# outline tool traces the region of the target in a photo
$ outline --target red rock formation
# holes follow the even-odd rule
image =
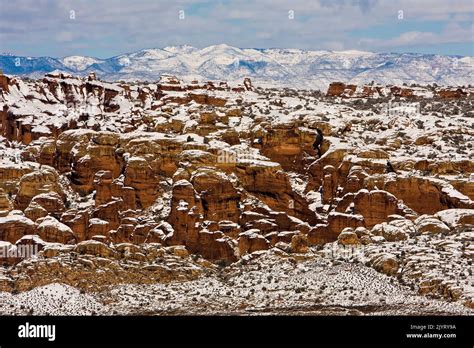
[[[300,171],[304,171],[309,163],[306,158],[308,153],[314,152],[312,146],[315,140],[315,135],[299,127],[297,123],[285,124],[269,125],[265,127],[265,132],[262,136],[261,153],[275,162],[279,163],[284,170]]]
[[[29,234],[34,234],[35,228],[35,224],[29,219],[23,216],[17,215],[9,215],[5,217],[0,217],[0,241],[7,241],[13,244],[22,237]]]
[[[0,264],[3,266],[9,266],[14,265],[21,261],[23,259],[16,257],[15,253],[17,252],[17,249],[15,245],[9,242],[5,241],[0,241],[0,247],[2,251],[1,255],[0,256]]]
[[[9,91],[9,86],[10,80],[7,76],[3,75],[0,71],[0,89],[4,92],[8,93]]]
[[[329,87],[326,96],[331,97],[335,97],[344,96],[348,97],[352,96],[355,92],[358,86],[354,85],[347,85],[343,83],[339,82],[334,82],[329,85]]]
[[[46,210],[46,212],[54,216],[58,217],[64,212],[65,208],[62,198],[58,193],[53,191],[46,193],[42,193],[32,198],[30,204],[37,204]]]
[[[398,176],[384,179],[383,177],[376,177],[370,178],[367,182],[367,188],[371,189],[375,186],[391,193],[398,199],[402,201],[411,209],[420,214],[433,214],[441,210],[453,207],[462,208],[470,208],[474,207],[474,202],[467,197],[465,199],[461,199],[454,189],[446,186],[443,182],[438,181],[434,179],[412,176],[404,177]]]
[[[25,81],[21,91],[15,81],[0,82],[0,97],[7,101],[0,115],[2,133],[7,139],[1,142],[0,150],[7,154],[0,169],[0,215],[13,221],[3,221],[0,234],[13,241],[28,232],[38,232],[49,242],[72,243],[90,239],[106,243],[159,243],[167,247],[166,252],[180,258],[194,253],[214,261],[233,262],[240,255],[276,247],[275,252],[306,253],[309,245],[338,241],[342,245],[394,242],[415,237],[416,233],[446,232],[458,223],[439,222],[433,217],[416,220],[418,213],[433,213],[450,207],[469,208],[474,207],[468,175],[474,166],[465,156],[470,149],[469,144],[459,146],[460,161],[433,157],[422,159],[410,152],[423,145],[439,155],[438,142],[446,146],[462,143],[468,133],[460,126],[448,126],[443,118],[428,126],[411,116],[388,117],[364,113],[370,105],[370,99],[407,98],[425,98],[425,92],[435,92],[433,103],[461,97],[465,91],[417,87],[377,86],[371,85],[359,87],[332,82],[326,95],[354,99],[322,111],[325,101],[321,93],[255,88],[249,79],[237,87],[225,82],[185,83],[172,76],[163,77],[159,84],[112,84],[99,81],[94,76],[84,79],[57,73],[37,82]],[[325,134],[321,158],[317,158],[312,146],[317,127]],[[76,112],[77,105],[92,99],[100,101],[91,110]],[[16,144],[7,140],[21,141],[21,159],[13,158],[7,153],[18,153]],[[100,244],[92,243],[90,252],[109,254]],[[28,116],[20,103],[31,107],[46,104]],[[398,173],[385,174],[387,159]],[[408,160],[396,159],[406,147]],[[231,159],[222,157],[222,153],[238,154]],[[21,209],[26,217],[11,218],[22,213],[11,209]],[[51,106],[58,109],[58,114],[50,115]],[[430,127],[430,133],[422,132],[425,126]],[[413,131],[406,137],[405,128]],[[440,174],[437,179],[426,176]],[[15,100],[23,93],[24,100]],[[309,106],[318,104],[318,111]],[[459,220],[466,223],[468,215]],[[301,100],[293,105],[292,98]],[[137,260],[146,256],[137,254]]]
[[[25,210],[24,212],[26,217],[32,220],[33,221],[35,221],[40,218],[44,217],[48,215],[48,211],[40,205],[37,203],[31,202]]]
[[[239,209],[240,195],[226,176],[225,174],[209,170],[205,170],[195,173],[191,180],[194,189],[200,197],[204,216],[204,220],[212,220],[214,221],[229,220],[236,223],[239,219],[240,211]]]
[[[188,93],[188,97],[192,100],[199,104],[209,105],[216,106],[220,106],[218,107],[224,106],[227,102],[227,100],[225,99],[214,96],[207,93]]]
[[[238,242],[239,250],[240,255],[242,256],[248,253],[251,253],[255,251],[268,249],[270,247],[270,243],[265,237],[261,235],[259,229],[253,229],[246,231],[239,234]]]
[[[326,95],[334,97],[335,96],[341,96],[343,93],[346,87],[344,83],[340,82],[334,82],[330,84]]]
[[[86,147],[84,148],[85,154],[82,156],[73,158],[72,163],[71,181],[77,190],[84,193],[90,193],[93,189],[93,182],[95,173],[101,170],[110,170],[115,178],[121,173],[122,166],[117,156],[115,151],[118,144],[119,138],[118,134],[107,132],[102,132],[91,135],[90,143],[86,144],[79,144]]]
[[[7,215],[9,211],[11,211],[13,207],[12,206],[11,202],[4,190],[0,188],[0,216]]]
[[[75,237],[78,242],[88,239],[90,236],[88,232],[89,219],[89,215],[88,211],[84,210],[78,211],[80,210],[70,209],[63,213],[60,220],[63,224],[67,225],[72,230]]]
[[[124,185],[125,185],[134,189],[136,195],[138,206],[142,208],[147,208],[152,205],[158,196],[159,192],[159,182],[160,178],[145,159],[140,157],[133,157],[128,160],[125,169],[124,176],[125,174]]]
[[[388,216],[395,214],[403,214],[403,210],[398,207],[398,201],[396,197],[385,191],[379,190],[369,191],[364,189],[355,194],[346,194],[338,204],[335,211],[341,212],[345,212],[350,209],[356,214],[362,215],[364,218],[365,225],[369,228],[381,222],[387,221]]]
[[[194,253],[200,254],[204,257],[211,260],[224,262],[228,264],[236,261],[237,259],[236,254],[235,256],[234,246],[230,238],[225,236],[220,231],[214,232],[204,230],[199,232],[196,247],[192,249]]]
[[[200,229],[202,206],[201,202],[191,183],[185,180],[180,180],[173,185],[173,188],[171,204],[171,211],[168,218],[168,222],[172,225],[173,232],[167,235],[165,241],[169,245],[177,245],[182,244],[187,246],[191,249],[195,249],[199,248],[198,241],[198,232]]]
[[[38,220],[39,225],[37,227],[37,231],[42,240],[49,242],[57,243],[70,244],[74,243],[76,239],[72,230],[67,226],[63,224],[51,216],[47,216]]]
[[[91,238],[98,235],[103,236],[108,236],[108,233],[110,230],[109,222],[97,218],[93,218],[89,220],[88,231],[88,237]]]
[[[399,97],[410,98],[414,96],[413,94],[413,90],[409,88],[404,88],[396,86],[394,86],[390,88],[390,91],[393,96]]]
[[[463,91],[460,87],[456,89],[441,89],[437,91],[436,92],[436,97],[443,99],[459,99],[463,98],[467,96],[467,92]]]
[[[309,250],[309,241],[307,235],[299,233],[294,235],[293,235],[291,239],[291,245],[290,249],[292,253],[307,253]]]
[[[123,201],[121,198],[115,198],[107,203],[97,206],[93,211],[91,216],[108,222],[110,229],[117,229],[120,225],[121,221],[120,216],[120,211],[124,210]]]
[[[24,210],[29,204],[32,199],[36,196],[43,193],[55,192],[58,196],[54,197],[64,197],[64,193],[59,181],[59,176],[55,169],[44,165],[41,169],[24,175],[20,178],[18,192],[15,199],[15,207]],[[46,204],[46,200],[41,198],[40,201]]]
[[[272,210],[285,212],[304,221],[311,223],[316,223],[316,218],[315,213],[309,210],[302,197],[295,193],[292,189],[287,175],[283,172],[278,164],[272,162],[258,161],[251,160],[238,162],[236,168],[236,173],[240,180],[243,187],[269,206]],[[272,185],[268,185],[271,181]]]
[[[364,227],[364,220],[363,216],[359,215],[355,215],[336,212],[331,212],[328,216],[328,224],[318,224],[308,232],[308,239],[311,244],[323,244],[336,241],[339,235],[346,227],[350,227],[354,229],[358,227]]]

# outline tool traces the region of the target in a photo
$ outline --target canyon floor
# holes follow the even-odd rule
[[[5,292],[0,294],[1,303],[0,314],[5,315],[206,315],[410,315],[472,315],[472,311],[458,303],[429,298],[418,294],[407,286],[400,285],[396,280],[363,265],[342,261],[331,262],[322,258],[312,258],[297,261],[293,258],[284,259],[272,253],[265,253],[252,260],[248,264],[224,268],[212,274],[187,281],[175,281],[168,283],[142,284],[123,284],[111,287],[99,292],[85,292],[68,285],[55,283],[39,287],[15,295]]]
[[[103,82],[93,74],[86,78],[51,72],[38,80],[0,75],[0,314],[103,315],[135,314],[156,315],[273,315],[473,315],[474,303],[474,282],[472,262],[474,258],[474,87],[349,85],[333,82],[326,92],[254,86],[248,78],[241,85],[222,82],[184,82],[169,74],[156,82]]]

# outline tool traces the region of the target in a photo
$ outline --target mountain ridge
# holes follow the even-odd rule
[[[50,57],[32,57],[9,55],[0,55],[0,68],[5,74],[38,77],[45,73],[58,70],[83,76],[93,71],[104,80],[157,80],[161,74],[175,74],[184,79],[219,80],[241,80],[245,77],[250,77],[256,82],[264,85],[310,89],[325,89],[331,81],[360,84],[373,81],[383,84],[431,84],[460,86],[470,84],[474,79],[474,58],[469,56],[413,53],[379,53],[353,50],[339,51],[270,48],[261,49],[233,47],[225,44],[221,44],[200,48],[184,45],[159,48],[148,48],[103,59],[94,57],[73,55],[60,58]]]

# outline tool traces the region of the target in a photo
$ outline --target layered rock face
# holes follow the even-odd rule
[[[453,236],[454,250],[464,256],[458,262],[464,266],[473,249],[467,236],[472,228],[474,178],[471,88],[451,93],[437,87],[357,86],[332,83],[326,96],[310,91],[260,88],[247,79],[240,86],[212,82],[187,84],[172,76],[164,76],[160,82],[147,84],[105,83],[94,78],[84,79],[59,74],[28,81],[12,77],[2,77],[0,100],[2,137],[0,143],[0,240],[13,245],[23,238],[45,246],[43,253],[53,257],[71,252],[99,254],[105,258],[116,258],[124,242],[130,248],[171,248],[176,255],[193,255],[220,265],[226,265],[270,251],[297,257],[316,257],[319,249],[327,246],[368,247],[366,265],[386,274],[403,278],[405,261],[399,253],[383,251],[384,245],[406,245],[418,239],[436,250],[435,244],[425,236]],[[147,260],[148,251],[140,250],[135,256],[140,263]],[[432,293],[457,291],[436,285]],[[318,129],[323,136],[321,144],[315,144]],[[468,302],[465,288],[461,287],[462,298]]]

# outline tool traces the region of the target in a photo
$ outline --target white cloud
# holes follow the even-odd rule
[[[73,41],[76,36],[76,35],[69,31],[59,31],[55,38],[59,42],[68,42]]]
[[[474,42],[474,24],[467,28],[463,28],[455,23],[449,23],[441,33],[414,31],[405,32],[394,38],[387,40],[373,39],[367,38],[359,40],[359,44],[365,46],[373,46],[383,48],[406,46],[431,45],[470,42]]]
[[[416,46],[420,42],[436,45],[452,42],[472,42],[470,33],[461,24],[474,17],[473,0],[419,0],[415,1],[401,0],[318,0],[234,0],[230,1],[186,0],[165,1],[139,0],[130,1],[120,0],[20,0],[13,2],[9,0],[0,0],[0,50],[8,50],[21,45],[22,54],[38,54],[35,49],[45,50],[40,54],[60,55],[97,53],[102,57],[148,47],[163,47],[169,45],[188,44],[199,47],[222,43],[243,47],[288,47],[308,49],[333,49],[337,50],[359,48],[357,42],[367,50],[391,49],[404,45]],[[375,35],[350,35],[360,30],[368,33],[372,29],[391,24],[403,26],[409,22],[411,29],[389,40],[377,39]],[[430,21],[436,18],[445,23],[447,32],[438,34],[423,29],[423,21]],[[396,18],[401,8],[407,21],[400,23]],[[178,12],[182,8],[186,13],[185,20],[178,20]],[[288,10],[294,10],[295,20],[288,20]],[[69,17],[71,9],[75,11],[76,19],[72,21]],[[81,47],[87,47],[94,53],[86,52]]]

